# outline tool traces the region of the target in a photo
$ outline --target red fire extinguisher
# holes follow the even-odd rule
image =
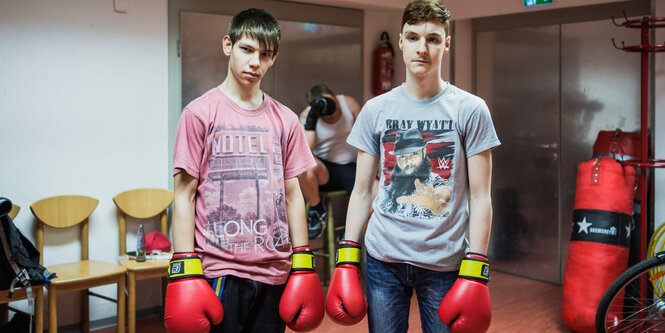
[[[372,91],[375,96],[385,93],[391,89],[391,82],[393,71],[392,66],[392,62],[394,54],[394,51],[390,42],[388,32],[383,31],[380,38],[380,46],[374,51],[373,68],[373,82]]]

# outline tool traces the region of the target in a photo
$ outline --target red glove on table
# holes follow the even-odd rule
[[[170,281],[167,287],[165,303],[164,325],[168,333],[206,333],[210,331],[211,323],[218,324],[223,320],[223,309],[219,299],[210,286],[203,278],[203,273],[200,257],[195,253],[189,253],[175,252],[170,260],[168,277]]]
[[[284,291],[281,297],[279,307],[280,316],[290,329],[299,332],[304,332],[312,330],[319,326],[323,319],[324,313],[324,301],[321,283],[318,276],[315,271],[314,260],[314,256],[311,250],[308,246],[302,246],[293,249],[292,262],[292,269]]]
[[[362,287],[360,283],[360,260],[361,248],[360,244],[352,241],[342,240],[339,244],[336,257],[336,266],[330,283],[326,300],[326,311],[332,320],[342,325],[354,325],[363,319],[367,312],[368,305],[365,299]]]
[[[441,321],[448,325],[452,333],[482,333],[488,330],[491,320],[491,306],[489,289],[487,283],[489,280],[489,263],[487,257],[481,254],[469,252],[462,261],[458,278],[441,302],[439,307],[438,314]]]

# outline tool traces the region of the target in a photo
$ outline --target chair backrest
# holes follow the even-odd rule
[[[8,215],[13,221],[18,214],[21,208],[21,207],[17,205],[12,203],[12,207]]]
[[[160,230],[163,234],[168,235],[167,213],[167,209],[174,200],[174,192],[169,190],[163,189],[144,188],[131,190],[120,193],[112,198],[118,209],[119,245],[119,255],[125,255],[126,247],[126,215],[138,219],[145,219],[160,215]]]
[[[45,198],[33,203],[30,207],[32,212],[38,220],[38,224],[36,241],[39,252],[43,254],[44,241],[44,224],[54,228],[69,228],[81,224],[80,232],[81,244],[81,260],[88,260],[88,218],[96,208],[99,201],[94,198],[86,196],[65,195]],[[40,258],[40,264],[43,264],[43,255]]]

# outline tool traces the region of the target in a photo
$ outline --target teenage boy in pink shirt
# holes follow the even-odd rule
[[[229,58],[228,73],[224,81],[192,102],[183,110],[178,127],[174,155],[174,179],[175,195],[173,221],[174,254],[170,264],[165,310],[165,326],[169,332],[232,332],[284,332],[285,324],[297,331],[311,330],[319,325],[323,317],[323,296],[319,279],[314,270],[312,253],[309,247],[304,202],[297,176],[316,165],[295,113],[260,90],[261,79],[277,59],[281,29],[274,17],[264,10],[248,9],[234,16],[222,41],[223,51]]]

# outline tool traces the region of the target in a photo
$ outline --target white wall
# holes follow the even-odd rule
[[[99,205],[90,218],[90,259],[116,262],[118,248],[116,210],[111,197],[125,190],[142,187],[167,188],[167,161],[170,155],[167,151],[167,9],[165,0],[130,1],[129,13],[125,14],[114,13],[113,1],[73,0],[41,1],[0,1],[0,112],[2,155],[0,159],[0,193],[22,207],[15,223],[34,241],[34,219],[29,207],[33,202],[48,196],[69,194],[86,195],[99,199]],[[47,230],[44,254],[45,265],[66,262],[78,257],[77,233]],[[91,320],[115,316],[115,303],[91,298]],[[67,315],[72,300],[60,304],[60,326],[78,321],[78,313]],[[115,288],[106,287],[95,290],[115,298]]]

